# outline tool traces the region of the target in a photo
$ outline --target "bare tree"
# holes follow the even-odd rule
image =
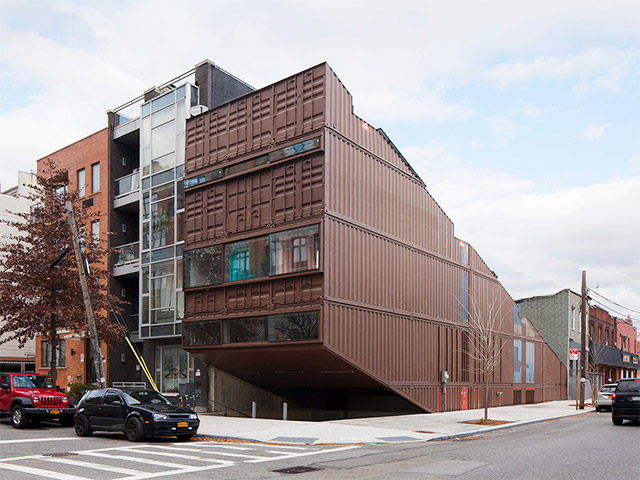
[[[498,306],[496,296],[490,304],[480,305],[475,296],[471,296],[469,306],[462,305],[467,315],[465,332],[468,342],[468,353],[475,366],[469,366],[480,373],[484,381],[484,421],[488,420],[489,392],[490,378],[503,359],[503,344],[500,339],[497,329],[500,323],[500,310],[507,298],[506,296]]]
[[[600,371],[606,356],[607,347],[604,345],[596,343],[590,340],[589,343],[589,351],[587,367],[587,371],[591,379],[592,395],[592,403],[595,403],[596,392],[597,386],[595,381],[597,377],[601,372]],[[607,383],[607,378],[606,380],[603,375],[603,383]]]

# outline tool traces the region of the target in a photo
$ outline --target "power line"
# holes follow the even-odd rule
[[[632,312],[640,314],[640,311],[634,310],[625,306],[619,304],[611,300],[594,290],[587,287],[588,291],[597,295],[607,301],[619,307],[629,311]]]
[[[607,305],[597,300],[598,299],[591,298],[591,302],[592,301],[612,312],[616,313],[620,315],[625,316],[626,314],[617,311],[613,309]],[[633,321],[640,322],[640,319],[635,318],[630,316],[628,316],[629,319]]]

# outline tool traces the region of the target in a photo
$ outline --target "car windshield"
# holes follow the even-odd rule
[[[129,395],[134,398],[145,404],[166,405],[170,405],[173,403],[159,393],[152,390],[138,390],[129,392]]]
[[[24,375],[17,375],[13,377],[13,388],[40,388],[53,389],[54,387],[53,378],[46,376]]]
[[[126,403],[129,405],[138,405],[142,403],[140,401],[129,394],[125,392],[122,392],[124,398]]]

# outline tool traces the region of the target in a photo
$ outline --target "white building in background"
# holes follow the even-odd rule
[[[9,241],[9,236],[16,231],[3,222],[7,221],[16,221],[21,219],[15,214],[29,212],[32,202],[25,197],[30,193],[31,187],[37,183],[36,174],[18,171],[18,185],[0,193],[0,238],[0,242],[4,244]],[[0,344],[0,371],[10,371],[14,372],[35,371],[35,341],[31,340],[20,349],[17,341],[11,341]]]

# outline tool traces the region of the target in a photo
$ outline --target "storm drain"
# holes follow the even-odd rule
[[[306,473],[309,472],[322,470],[322,468],[318,468],[305,466],[295,466],[297,467],[293,467],[281,469],[271,470],[271,472],[279,473],[292,474]]]
[[[54,453],[47,453],[42,455],[42,456],[55,457],[66,457],[75,456],[79,455],[77,453],[69,452],[58,452]]]

